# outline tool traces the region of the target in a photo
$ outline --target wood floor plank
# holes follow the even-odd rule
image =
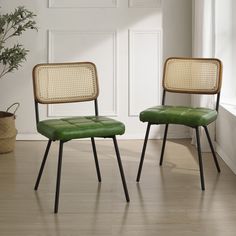
[[[206,186],[206,191],[202,192],[200,188],[200,182],[196,148],[190,144],[190,140],[175,140],[167,141],[166,151],[162,168],[158,165],[161,146],[161,141],[149,140],[140,183],[135,182],[143,140],[118,141],[131,200],[130,203],[126,203],[112,142],[100,140],[96,142],[103,183],[98,183],[96,173],[91,144],[87,141],[74,141],[65,144],[62,171],[60,202],[58,215],[54,215],[53,211],[56,177],[58,144],[53,143],[39,188],[36,193],[33,189],[46,143],[42,141],[33,142],[25,141],[18,141],[14,153],[0,155],[0,235],[7,236],[34,236],[43,235],[50,236],[58,235],[105,236],[151,236],[162,235],[166,236],[173,235],[177,236],[224,235],[235,235],[236,229],[236,177],[223,161],[219,159],[222,172],[218,175],[210,153],[204,153],[203,158]]]

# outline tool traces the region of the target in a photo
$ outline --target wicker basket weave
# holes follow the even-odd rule
[[[14,103],[8,108],[6,112],[2,111],[0,111],[0,154],[11,152],[13,151],[15,146],[15,142],[17,131],[15,127],[15,113],[19,106],[19,103]],[[16,104],[17,106],[14,112],[12,113],[8,112],[11,107],[15,106]]]

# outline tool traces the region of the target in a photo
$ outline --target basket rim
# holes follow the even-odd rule
[[[12,117],[16,116],[12,113],[4,111],[0,111],[0,119],[2,118],[6,118],[9,117],[7,118]]]

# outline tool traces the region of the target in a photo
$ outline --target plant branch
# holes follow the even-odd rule
[[[20,67],[22,62],[26,60],[26,55],[27,57],[28,50],[24,49],[22,45],[16,44],[11,47],[5,47],[5,42],[11,38],[20,36],[24,31],[29,30],[37,30],[36,23],[33,19],[36,15],[22,6],[15,9],[12,13],[0,15],[0,62],[3,66],[3,69],[0,74],[0,79],[9,72],[11,72],[16,69],[16,70]]]

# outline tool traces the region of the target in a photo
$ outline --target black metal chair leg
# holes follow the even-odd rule
[[[194,128],[196,129],[196,133],[197,145],[198,154],[199,164],[200,174],[201,186],[202,190],[205,190],[204,176],[203,169],[202,158],[201,151],[201,147],[199,133],[199,129],[198,127]]]
[[[161,153],[159,165],[161,166],[163,162],[164,153],[165,149],[166,142],[168,130],[168,124],[166,124],[164,133],[164,137],[163,140]]]
[[[59,200],[60,186],[61,172],[62,160],[63,150],[63,146],[64,142],[62,141],[60,141],[59,152],[58,161],[57,176],[56,189],[55,200],[54,209],[54,213],[57,213],[58,211]]]
[[[148,123],[146,132],[143,146],[141,157],[139,166],[137,176],[136,181],[139,182],[141,174],[143,163],[146,149],[148,138],[151,124],[149,123]]]
[[[119,168],[122,181],[125,195],[127,203],[128,202],[130,201],[130,200],[128,191],[126,182],[124,173],[122,164],[121,160],[118,146],[117,141],[115,135],[113,138],[113,141],[116,153],[118,164]]]
[[[214,148],[212,144],[212,142],[208,131],[207,126],[203,126],[208,140],[211,150],[214,160],[216,167],[218,172],[221,172],[219,164],[215,153]]]
[[[34,190],[36,191],[38,188],[40,181],[44,168],[47,158],[50,148],[52,140],[48,140],[47,146],[45,151],[43,159],[41,165],[38,175],[35,185]]]
[[[101,182],[101,177],[99,165],[97,154],[95,142],[94,138],[92,137],[91,139],[93,151],[95,163],[97,174],[98,181]]]

